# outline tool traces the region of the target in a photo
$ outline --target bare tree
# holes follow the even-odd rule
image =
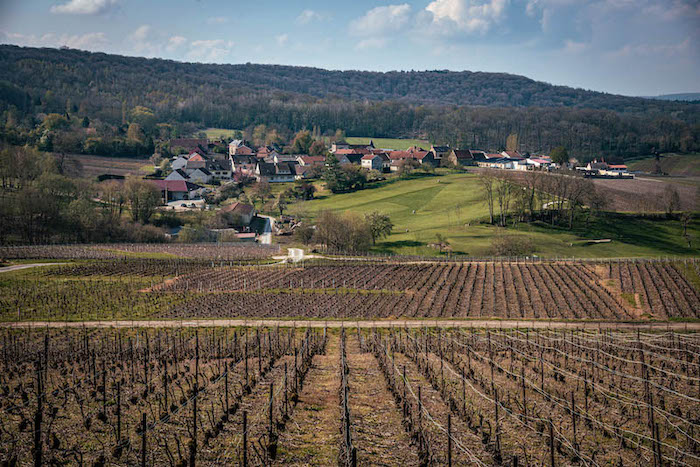
[[[493,170],[487,169],[481,173],[480,181],[484,190],[489,211],[489,215],[490,223],[493,224],[494,222],[494,187],[496,175]]]

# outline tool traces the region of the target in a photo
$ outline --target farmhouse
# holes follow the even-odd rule
[[[208,169],[204,168],[198,168],[190,173],[189,180],[195,183],[199,183],[206,184],[210,182],[213,177],[211,173]]]
[[[319,156],[301,155],[297,157],[297,161],[300,166],[322,166],[325,161],[325,156]]]
[[[223,207],[222,210],[224,212],[239,216],[241,220],[241,224],[245,225],[249,225],[256,213],[254,206],[238,202],[233,203],[233,204]]]
[[[285,162],[279,163],[270,163],[261,161],[257,163],[255,170],[254,176],[258,182],[264,181],[270,183],[289,182],[294,182],[296,174],[294,164]]]
[[[365,153],[370,151],[375,148],[372,140],[370,140],[369,144],[350,144],[345,141],[332,142],[330,152],[335,155],[339,151],[345,151],[360,152],[365,151]]]
[[[361,159],[361,166],[366,169],[371,170],[385,171],[390,168],[391,160],[385,153],[380,153],[378,154],[370,154],[364,155]]]
[[[200,191],[203,187],[185,180],[149,180],[148,182],[156,186],[161,191],[161,195],[164,202],[183,200],[198,199]]]
[[[439,165],[442,160],[448,157],[451,152],[451,148],[448,146],[439,146],[431,145],[429,152],[433,154],[433,158]]]
[[[229,143],[229,156],[238,155],[255,155],[256,151],[255,147],[249,142],[244,140],[234,140]]]
[[[189,176],[184,170],[180,169],[176,169],[168,175],[165,179],[166,180],[188,180]]]

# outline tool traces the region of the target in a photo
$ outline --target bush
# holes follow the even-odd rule
[[[534,246],[529,238],[517,235],[498,235],[493,238],[490,254],[494,256],[526,256],[532,254],[534,250]]]

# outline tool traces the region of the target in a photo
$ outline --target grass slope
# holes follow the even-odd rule
[[[223,138],[233,138],[234,134],[237,130],[218,128],[207,128],[204,132],[209,140],[219,140]]]
[[[694,176],[700,176],[700,154],[693,154],[682,155],[676,154],[666,154],[662,157],[660,162],[662,171],[671,175]],[[630,170],[648,172],[654,172],[656,167],[656,161],[654,157],[650,157],[634,161],[628,163]]]
[[[323,210],[363,213],[378,211],[389,215],[395,225],[392,235],[377,244],[374,251],[404,254],[436,255],[437,251],[427,246],[436,241],[436,234],[445,235],[456,253],[478,256],[488,255],[493,236],[504,230],[510,234],[528,236],[535,246],[536,254],[543,256],[608,257],[637,256],[700,255],[698,248],[689,249],[682,239],[679,221],[641,219],[634,216],[613,215],[597,218],[590,224],[574,232],[540,223],[532,225],[522,224],[515,228],[501,229],[486,223],[488,212],[477,176],[469,174],[452,174],[404,180],[391,181],[380,186],[353,193],[328,195],[316,200],[298,203],[290,207],[290,211],[313,216]],[[690,227],[691,235],[700,243],[700,221],[695,220]],[[588,244],[585,239],[612,238],[612,243]]]
[[[418,146],[427,150],[430,148],[430,144],[427,140],[413,139],[376,138],[364,137],[347,137],[346,140],[349,144],[368,144],[371,139],[375,147],[377,148],[401,150],[405,150],[412,146]]]

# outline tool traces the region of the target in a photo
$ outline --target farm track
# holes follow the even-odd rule
[[[280,450],[274,465],[308,465],[312,463],[318,465],[330,465],[337,464],[340,444],[340,423],[338,417],[338,398],[339,380],[338,376],[339,336],[329,336],[325,354],[314,356],[307,378],[307,382],[299,395],[299,399],[289,420],[286,425],[287,429],[280,435]]]
[[[350,333],[347,343],[347,361],[349,368],[349,403],[352,420],[352,433],[354,445],[357,449],[358,464],[362,465],[395,466],[418,465],[419,461],[415,447],[411,445],[411,440],[403,428],[401,418],[401,409],[397,406],[386,385],[376,360],[372,354],[361,350],[356,333]]]
[[[394,327],[421,328],[425,326],[447,328],[520,328],[543,329],[598,329],[684,331],[700,331],[700,322],[652,322],[646,323],[603,321],[582,321],[570,322],[564,321],[480,319],[472,320],[451,320],[441,319],[407,320],[398,319],[388,320],[325,320],[239,319],[188,319],[186,320],[128,320],[78,321],[65,322],[57,321],[20,321],[0,323],[0,328],[154,328],[249,327],[283,327],[340,328],[350,326],[363,328]]]

